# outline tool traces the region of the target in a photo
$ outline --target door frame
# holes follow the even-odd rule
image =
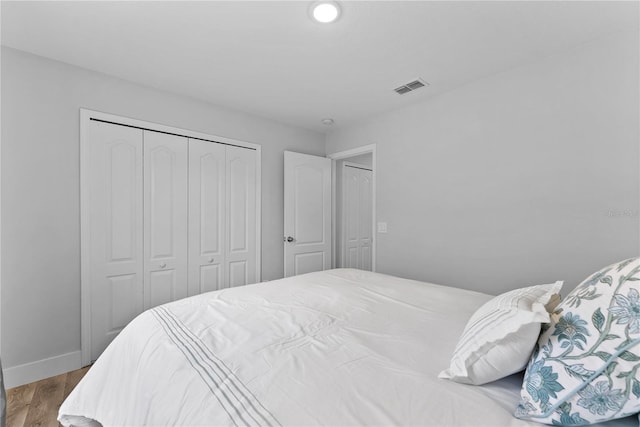
[[[376,145],[375,143],[343,151],[335,152],[327,155],[326,157],[332,160],[332,238],[333,242],[332,267],[336,268],[337,262],[336,258],[338,239],[338,231],[336,226],[337,212],[337,205],[336,194],[337,184],[336,180],[337,168],[337,161],[364,154],[372,153],[372,248],[372,271],[376,273],[377,243],[376,225],[377,223],[376,218],[377,168],[377,162]]]
[[[261,145],[257,144],[165,125],[87,109],[80,107],[80,255],[80,275],[81,279],[80,288],[81,310],[81,366],[87,366],[91,361],[91,281],[90,258],[82,255],[86,248],[90,248],[90,216],[89,203],[90,189],[88,184],[91,171],[88,167],[88,149],[89,139],[88,134],[89,124],[92,119],[110,123],[172,134],[189,138],[252,149],[256,151],[256,281],[261,282],[262,260],[261,230],[262,214],[261,196],[262,192],[261,179]]]

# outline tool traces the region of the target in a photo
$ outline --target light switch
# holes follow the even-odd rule
[[[378,233],[387,233],[387,223],[385,222],[378,222],[377,225],[377,229]]]

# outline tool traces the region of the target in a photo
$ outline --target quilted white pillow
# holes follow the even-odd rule
[[[633,258],[604,268],[587,279],[570,293],[552,316],[552,322],[541,335],[526,372],[521,393],[521,401],[515,413],[517,417],[554,425],[578,425],[600,422],[623,417],[640,412],[640,258]]]
[[[479,385],[494,381],[524,369],[528,362],[540,332],[541,324],[551,321],[546,306],[561,289],[563,282],[559,281],[552,284],[539,285],[513,290],[495,297],[479,308],[469,320],[453,354],[449,368],[440,373],[439,378],[444,378],[461,383]]]

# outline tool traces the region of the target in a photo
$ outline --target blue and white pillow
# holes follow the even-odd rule
[[[587,279],[569,294],[557,307],[547,328],[543,330],[533,355],[528,365],[521,393],[521,400],[515,414],[519,418],[555,425],[580,425],[620,418],[640,412],[640,258],[634,258],[607,267]]]

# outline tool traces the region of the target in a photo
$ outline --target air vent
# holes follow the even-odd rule
[[[427,86],[429,84],[419,79],[413,81],[401,86],[394,89],[394,91],[401,95],[419,89],[419,88]]]
[[[394,89],[398,94],[402,94],[401,95],[409,92],[413,90],[412,89],[406,86],[402,86],[395,89]]]
[[[406,87],[407,87],[412,90],[415,90],[421,87],[424,87],[425,85],[425,84],[418,80],[412,82],[407,84]]]

